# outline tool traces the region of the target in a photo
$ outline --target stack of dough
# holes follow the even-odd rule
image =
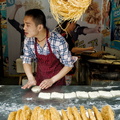
[[[92,109],[85,109],[85,107],[84,106],[80,106],[79,111],[75,106],[71,107],[67,107],[67,110],[61,109],[63,110],[59,111],[54,107],[50,107],[49,109],[44,109],[38,106],[36,106],[32,111],[28,106],[24,106],[24,108],[17,111],[11,112],[8,117],[8,120],[114,120],[114,113],[110,106],[108,105],[102,107],[101,111],[98,110],[97,107],[93,106]]]

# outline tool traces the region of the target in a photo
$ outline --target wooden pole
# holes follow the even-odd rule
[[[1,13],[1,9],[0,12],[0,77],[3,77],[4,76],[3,63],[3,58],[2,45],[2,31],[1,28],[2,30],[1,25],[1,16],[2,18]]]

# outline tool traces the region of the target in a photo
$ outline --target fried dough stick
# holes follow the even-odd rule
[[[96,119],[92,110],[90,109],[87,110],[89,115],[89,120],[96,120]]]
[[[94,105],[92,108],[94,112],[95,116],[97,120],[103,120],[103,119],[100,112],[99,111]]]
[[[69,120],[75,120],[74,117],[72,110],[72,108],[68,107],[67,109],[67,113]]]
[[[45,109],[44,114],[44,120],[51,120],[51,116],[50,109]]]
[[[39,107],[38,112],[37,110],[38,114],[37,120],[44,120],[44,109],[43,109]]]
[[[37,106],[32,110],[31,120],[38,120],[38,109],[41,107]]]
[[[62,120],[69,120],[67,114],[65,110],[64,112],[63,108],[61,111],[62,115]]]
[[[11,112],[8,117],[8,120],[15,120],[16,114],[18,112],[15,111],[13,112]]]
[[[19,109],[16,114],[15,120],[22,120],[22,115],[21,112],[22,114],[22,109]]]
[[[50,109],[51,116],[51,120],[61,120],[61,117],[59,113],[56,108],[52,107]]]
[[[82,119],[83,120],[89,120],[87,116],[86,117],[86,112],[87,112],[84,107],[85,106],[80,106],[80,111]]]
[[[103,120],[115,120],[114,117],[114,113],[110,106],[109,105],[105,105],[107,106],[102,107],[101,114],[103,118]]]
[[[21,113],[22,115],[22,120],[30,120],[31,118],[31,109],[27,106],[25,105]]]
[[[82,120],[80,113],[79,113],[77,108],[74,106],[73,108],[72,106],[72,111],[75,118],[75,120]]]

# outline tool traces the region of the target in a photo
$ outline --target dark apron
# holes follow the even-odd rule
[[[48,41],[48,32],[47,30],[47,35],[46,39],[47,37],[47,42],[50,53],[47,55],[42,55],[37,52],[37,41],[35,41],[35,52],[37,59],[37,72],[35,77],[37,82],[37,85],[41,85],[39,84],[45,79],[49,79],[51,78],[58,73],[59,73],[59,71],[63,68],[63,64],[61,63],[60,62],[58,58],[57,60],[57,57],[53,54],[51,49],[50,44]],[[54,83],[53,86],[66,85],[65,81],[65,77],[63,77],[63,78]]]

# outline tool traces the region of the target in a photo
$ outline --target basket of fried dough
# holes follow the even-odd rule
[[[49,109],[44,109],[38,106],[36,106],[33,110],[28,107],[29,106],[24,106],[23,109],[19,109],[18,111],[11,112],[8,117],[8,120],[114,120],[114,113],[110,106],[108,105],[101,107],[101,112],[100,109],[99,111],[97,107],[93,106],[92,109],[85,109],[85,107],[84,106],[80,106],[80,107],[78,110],[75,106],[71,107],[67,107],[67,109],[66,110],[62,109],[63,110],[58,110],[54,107],[50,107]]]

